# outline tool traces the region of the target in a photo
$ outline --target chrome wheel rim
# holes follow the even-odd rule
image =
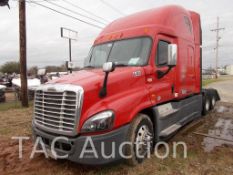
[[[215,97],[213,97],[212,100],[212,106],[214,107],[216,103]]]
[[[150,148],[151,150],[152,139],[153,139],[152,135],[153,136],[149,129],[150,128],[146,125],[142,125],[139,129],[136,136],[136,140],[135,144],[136,148],[135,151],[136,149],[136,154],[139,154],[141,156],[145,156],[148,152]]]
[[[209,111],[210,107],[210,103],[209,100],[207,100],[205,105],[206,111]]]

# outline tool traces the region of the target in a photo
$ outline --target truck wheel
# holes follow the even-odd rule
[[[153,149],[153,145],[154,135],[153,125],[150,119],[147,115],[142,114],[138,114],[133,121],[130,126],[130,128],[127,137],[127,141],[131,143],[131,145],[127,144],[125,148],[125,153],[127,156],[126,163],[132,166],[134,166],[140,163],[142,163],[145,158],[151,153]]]
[[[216,102],[216,98],[213,94],[211,101],[211,107],[209,108],[214,109]]]
[[[205,115],[210,111],[211,107],[211,103],[210,99],[207,95],[202,98],[204,98],[203,109],[203,113],[202,111],[203,115]]]

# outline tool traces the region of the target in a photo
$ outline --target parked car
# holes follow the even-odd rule
[[[11,85],[10,80],[4,77],[1,77],[0,80],[0,85],[3,85],[9,87]]]
[[[6,101],[5,92],[6,86],[2,85],[0,85],[0,102],[5,102]]]
[[[29,79],[29,77],[27,82],[28,84],[28,96],[29,100],[33,100],[34,96],[35,89],[40,85],[41,85],[41,83],[40,79],[36,78]],[[12,83],[17,93],[18,98],[20,101],[20,96],[21,96],[20,94],[21,82],[20,78],[16,78],[12,80]]]

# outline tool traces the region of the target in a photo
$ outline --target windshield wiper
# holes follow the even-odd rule
[[[128,65],[121,63],[117,64],[114,65],[117,67],[127,67]]]
[[[88,65],[90,66],[86,66],[83,68],[94,68],[96,67],[92,66]]]

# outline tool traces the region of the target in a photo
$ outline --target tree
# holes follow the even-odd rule
[[[66,66],[64,65],[60,65],[62,66],[46,66],[46,71],[49,72],[63,72],[67,71]]]
[[[37,75],[38,69],[38,67],[36,66],[31,67],[28,71],[28,74],[33,75]]]
[[[3,66],[2,64],[0,71],[1,69],[1,72],[6,73],[10,73],[8,74],[15,73],[19,73],[20,71],[20,66],[19,62],[6,62]]]

